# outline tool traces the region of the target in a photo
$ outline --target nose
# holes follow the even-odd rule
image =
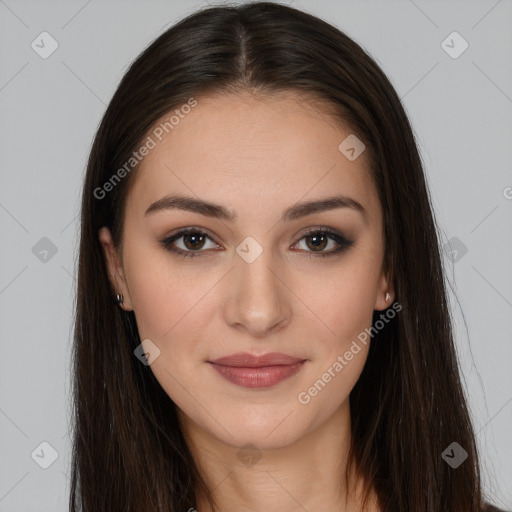
[[[291,315],[290,292],[285,283],[284,276],[272,262],[270,256],[270,251],[265,251],[254,261],[249,263],[237,256],[234,262],[234,267],[228,276],[226,284],[227,295],[224,310],[225,321],[230,326],[245,332],[255,338],[261,338],[282,328],[289,323]]]

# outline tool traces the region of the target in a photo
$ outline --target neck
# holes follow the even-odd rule
[[[185,437],[198,467],[212,493],[218,512],[238,512],[242,510],[249,512],[257,512],[279,508],[280,512],[295,512],[299,510],[306,510],[355,512],[360,510],[362,485],[362,479],[350,476],[348,489],[346,485],[347,457],[350,440],[350,412],[348,398],[325,423],[288,445],[272,449],[259,449],[254,446],[243,448],[228,445],[210,435],[180,413]],[[199,512],[214,512],[206,498],[198,494],[195,509]],[[373,496],[373,505],[368,511],[377,510]]]

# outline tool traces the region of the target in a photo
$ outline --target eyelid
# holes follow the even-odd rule
[[[297,238],[297,242],[301,240],[305,236],[311,233],[320,232],[324,232],[338,236],[342,238],[346,238],[342,233],[337,230],[326,225],[314,225],[305,228],[298,233]]]
[[[211,233],[208,229],[197,226],[192,225],[181,228],[176,229],[164,237],[163,236],[163,241],[169,240],[174,237],[177,239],[186,234],[191,232],[205,235],[214,242],[218,245],[220,245],[216,240],[216,236]]]

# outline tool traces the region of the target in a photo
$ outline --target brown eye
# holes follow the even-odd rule
[[[315,251],[322,251],[326,247],[329,237],[323,234],[315,234],[311,235],[304,237],[307,241],[308,247]]]
[[[160,241],[161,245],[167,250],[184,257],[197,256],[210,251],[204,250],[206,245],[206,249],[213,248],[218,248],[217,244],[213,241],[211,237],[199,229],[189,228],[180,231]],[[205,244],[211,243],[210,247]]]
[[[203,247],[206,237],[199,233],[193,232],[192,233],[188,233],[183,236],[184,245],[190,250],[199,249]]]
[[[191,228],[187,228],[176,233],[160,241],[160,244],[167,250],[183,257],[199,256],[205,253],[211,253],[211,251],[205,250],[205,244],[207,248],[219,249],[219,247],[208,234],[199,229]],[[346,238],[340,233],[333,231],[329,228],[323,228],[310,231],[303,236],[296,245],[300,245],[304,243],[305,247],[300,248],[300,252],[307,253],[310,257],[323,256],[331,256],[342,252],[350,247],[355,242]],[[210,247],[207,246],[208,242],[212,244]]]
[[[303,252],[308,253],[308,257],[325,256],[331,256],[342,252],[350,247],[354,242],[348,239],[341,234],[326,227],[308,232],[299,240],[298,247],[302,244],[306,247],[299,247]]]

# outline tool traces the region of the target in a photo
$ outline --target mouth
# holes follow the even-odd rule
[[[216,359],[212,361],[207,361],[221,376],[230,382],[242,387],[249,388],[267,388],[273,386],[299,372],[302,368],[307,360],[279,353],[270,353],[259,356],[255,356],[245,353],[240,353]]]

